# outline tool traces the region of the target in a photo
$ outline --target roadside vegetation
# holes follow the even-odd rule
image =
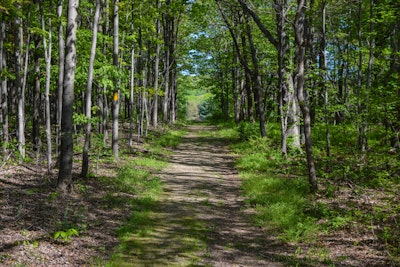
[[[272,231],[283,241],[298,245],[298,256],[307,258],[312,262],[316,260],[332,264],[343,259],[335,258],[334,240],[343,244],[350,242],[349,249],[360,249],[370,246],[380,250],[391,266],[400,265],[399,239],[400,240],[399,214],[400,209],[398,193],[400,188],[400,167],[398,155],[386,153],[382,144],[382,132],[378,129],[370,133],[370,151],[366,154],[361,154],[350,145],[356,141],[349,138],[356,129],[349,125],[340,125],[332,127],[331,156],[326,158],[323,139],[325,130],[316,125],[314,127],[314,150],[317,163],[319,190],[315,195],[310,192],[307,176],[306,162],[301,151],[291,151],[286,157],[282,155],[280,148],[280,133],[278,124],[268,123],[266,139],[259,137],[258,124],[242,123],[237,126],[227,123],[221,124],[218,137],[230,139],[232,149],[237,158],[236,166],[242,179],[242,189],[247,201],[255,211],[254,223],[268,231]],[[308,251],[301,251],[305,244],[309,247]]]
[[[154,218],[151,216],[158,203],[158,197],[163,190],[163,185],[157,174],[167,166],[167,158],[172,148],[180,142],[180,137],[185,133],[184,126],[149,131],[148,137],[132,147],[126,146],[121,147],[120,160],[116,163],[105,147],[97,146],[97,139],[103,138],[96,135],[92,135],[92,143],[96,148],[90,175],[85,178],[80,177],[78,167],[74,168],[74,187],[71,193],[66,195],[54,191],[54,182],[56,178],[54,174],[43,176],[43,167],[32,160],[19,165],[9,164],[2,166],[0,182],[1,187],[0,194],[2,229],[0,236],[0,266],[36,266],[46,264],[53,266],[89,265],[94,266],[121,266],[129,251],[135,251],[131,241],[133,235],[142,235],[151,231]],[[74,158],[75,167],[82,160],[78,152]],[[76,139],[75,149],[80,150],[80,139]]]
[[[117,229],[117,233],[120,241],[119,245],[115,248],[110,260],[105,263],[106,266],[131,266],[132,262],[130,258],[132,254],[136,255],[146,248],[137,240],[137,236],[147,236],[153,231],[155,220],[154,213],[158,206],[158,199],[163,190],[163,186],[158,174],[161,170],[167,166],[167,157],[170,153],[170,148],[176,147],[180,142],[181,137],[186,133],[184,129],[169,129],[162,132],[152,132],[144,146],[145,150],[118,170],[116,177],[107,184],[115,186],[111,190],[107,203],[113,203],[117,206],[122,205],[129,207],[130,214],[124,224]],[[135,197],[126,197],[133,194]],[[119,191],[119,195],[114,193]],[[99,265],[103,266],[104,262]]]

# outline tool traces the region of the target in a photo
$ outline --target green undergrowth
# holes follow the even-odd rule
[[[181,137],[185,135],[187,132],[184,125],[176,125],[173,129],[169,128],[167,128],[161,131],[152,132],[149,136],[148,139],[148,144],[146,144],[146,147],[153,150],[158,150],[166,148],[174,148],[178,145],[179,145],[181,141]]]
[[[309,186],[306,177],[301,175],[304,166],[302,162],[294,164],[291,160],[286,158],[274,147],[269,139],[252,137],[248,140],[233,145],[233,151],[239,155],[236,165],[243,180],[242,187],[245,196],[248,202],[256,209],[257,213],[255,217],[255,221],[257,225],[274,230],[282,240],[296,242],[311,240],[319,229],[316,225],[317,218],[309,214],[310,210],[314,208],[309,197]]]
[[[219,130],[208,134],[218,138],[227,138],[232,140],[231,145],[233,151],[237,156],[236,166],[243,180],[242,185],[243,193],[248,201],[256,210],[255,222],[258,226],[267,227],[272,230],[274,230],[281,239],[287,241],[299,241],[310,240],[318,230],[315,223],[318,219],[308,214],[309,210],[313,208],[309,197],[309,188],[306,177],[298,175],[302,172],[303,167],[303,163],[294,163],[287,159],[286,160],[274,145],[273,139],[255,137],[258,135],[257,125],[247,124],[242,124],[237,127],[232,127],[232,125],[222,125]],[[208,135],[205,131],[202,135]],[[269,129],[271,132],[276,129]],[[292,174],[289,172],[295,170]]]
[[[357,129],[350,125],[331,126],[331,156],[326,156],[325,126],[316,124],[313,128],[314,153],[320,190],[316,196],[310,193],[307,175],[306,155],[300,151],[290,151],[285,158],[280,151],[280,129],[278,124],[271,123],[267,124],[267,138],[259,138],[258,124],[242,123],[237,126],[227,124],[221,125],[221,130],[212,134],[214,136],[224,136],[232,139],[232,149],[237,157],[236,166],[243,180],[242,185],[243,193],[247,200],[256,211],[255,220],[257,225],[271,229],[284,241],[314,243],[317,239],[318,233],[332,234],[336,231],[350,231],[356,224],[367,231],[373,231],[377,239],[384,244],[393,261],[397,263],[399,254],[398,243],[400,236],[398,198],[400,165],[398,155],[388,152],[390,148],[387,144],[381,130],[377,127],[369,133],[369,150],[364,154],[357,150],[356,143]],[[370,198],[372,205],[362,200]]]

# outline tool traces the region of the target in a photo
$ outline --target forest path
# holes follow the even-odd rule
[[[272,260],[278,256],[276,252],[283,249],[275,238],[269,237],[258,228],[251,225],[251,219],[240,194],[240,181],[236,175],[234,169],[233,161],[225,144],[224,140],[202,136],[202,132],[215,130],[215,127],[197,125],[189,126],[189,133],[183,137],[180,145],[175,149],[170,159],[170,165],[159,174],[164,184],[164,191],[159,200],[158,208],[153,215],[154,224],[150,233],[134,237],[139,249],[134,252],[135,256],[129,259],[136,266],[284,266]]]

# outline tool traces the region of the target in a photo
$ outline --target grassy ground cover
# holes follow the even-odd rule
[[[374,247],[386,254],[389,262],[394,265],[399,264],[399,242],[400,238],[399,223],[399,200],[398,196],[400,167],[397,155],[390,154],[380,131],[370,133],[370,150],[363,155],[354,148],[356,140],[350,136],[356,136],[356,129],[351,126],[340,125],[331,129],[331,155],[327,157],[325,151],[326,143],[324,139],[325,127],[314,126],[314,150],[318,173],[320,190],[316,195],[310,194],[307,178],[305,155],[298,151],[291,151],[285,158],[280,151],[280,133],[278,125],[270,123],[267,128],[267,138],[258,138],[258,124],[243,123],[238,126],[223,125],[217,135],[233,140],[232,149],[237,157],[236,165],[243,180],[242,189],[247,201],[256,210],[255,223],[276,233],[280,239],[287,242],[309,244],[310,248],[306,257],[323,259],[327,264],[343,260],[333,257],[334,252],[322,245],[324,237],[347,234],[354,248],[359,247],[366,242],[372,242]],[[314,251],[326,251],[321,254]],[[338,236],[338,243],[342,242]]]
[[[115,249],[109,261],[105,265],[108,266],[132,266],[132,261],[131,257],[143,250],[143,244],[135,240],[136,236],[144,236],[148,235],[153,231],[155,221],[154,212],[158,205],[158,198],[164,189],[161,181],[157,175],[157,173],[167,166],[166,158],[169,153],[169,148],[177,146],[179,144],[181,136],[185,134],[185,130],[170,130],[162,133],[155,132],[149,137],[149,141],[145,146],[147,150],[131,160],[118,170],[116,177],[112,181],[108,180],[107,183],[111,186],[107,201],[110,205],[123,205],[129,207],[130,214],[124,224],[116,230],[121,242]],[[104,265],[104,263],[99,264]]]

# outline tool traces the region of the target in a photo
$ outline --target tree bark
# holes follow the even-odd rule
[[[72,118],[73,114],[74,86],[76,63],[76,43],[77,21],[79,0],[69,0],[68,5],[68,13],[66,46],[65,69],[63,88],[63,104],[62,109],[61,138],[61,144],[60,165],[58,179],[58,187],[61,191],[66,192],[72,189],[72,171],[73,149],[73,138],[72,134],[73,126],[73,122]]]
[[[118,139],[119,141],[119,119],[118,121],[120,103],[119,96],[119,82],[117,82],[117,88],[114,89],[113,97],[112,116],[113,120],[112,137],[112,148],[114,160],[118,160],[119,154]],[[119,50],[119,5],[118,7],[119,0],[114,0],[114,4],[113,21],[114,25],[113,28],[113,63],[116,68],[120,67],[119,66],[119,58],[118,54]]]
[[[168,13],[164,15],[164,53],[165,51],[164,60],[164,87],[163,110],[163,123],[167,123],[168,121],[168,109],[170,102],[170,89],[169,91],[170,83],[170,67],[171,61],[170,63],[171,55],[170,56],[171,48],[170,50],[171,42],[171,15]],[[166,4],[167,8],[168,9],[171,2],[170,0],[166,0]],[[172,11],[168,10],[167,9],[167,12],[171,12]]]
[[[299,150],[300,146],[299,113],[298,106],[294,92],[294,86],[293,77],[287,73],[288,59],[288,39],[286,31],[286,24],[287,4],[286,0],[275,0],[275,8],[277,27],[277,32],[278,40],[276,45],[278,58],[278,84],[279,88],[278,92],[278,112],[280,116],[281,132],[281,150],[284,155],[287,155],[288,151],[288,138],[292,136],[292,143],[289,145]]]
[[[51,174],[52,156],[52,151],[51,130],[50,97],[49,98],[50,92],[51,68],[52,50],[52,31],[51,16],[49,19],[49,29],[48,33],[49,43],[47,48],[47,41],[45,36],[43,36],[43,45],[45,57],[46,65],[46,73],[45,96],[45,104],[46,126],[46,130],[47,152],[47,172]],[[41,8],[41,21],[42,31],[45,32],[45,22],[43,8],[43,2],[40,2]],[[52,5],[50,1],[50,6]]]
[[[56,140],[55,144],[56,148],[56,153],[58,156],[60,141],[59,143],[61,127],[62,107],[63,88],[64,74],[65,49],[65,44],[63,34],[64,36],[64,27],[61,20],[62,16],[63,6],[63,0],[59,0],[57,8],[57,16],[59,21],[58,36],[58,53],[59,51],[58,64],[59,69],[58,71],[57,94],[57,115],[56,136]]]
[[[154,91],[153,106],[152,123],[153,127],[157,127],[158,125],[158,93],[159,71],[160,51],[161,47],[160,42],[159,43],[158,39],[160,36],[161,30],[161,26],[160,19],[161,18],[157,17],[156,24],[156,39],[157,37],[156,50],[154,64]],[[160,10],[161,8],[161,1],[157,0],[157,9]]]
[[[100,14],[100,10],[101,4],[100,0],[96,0],[96,4],[93,24],[93,28],[92,43],[89,62],[88,77],[86,95],[86,108],[85,112],[87,121],[85,131],[85,140],[83,149],[82,160],[82,167],[81,176],[86,177],[88,173],[89,169],[89,154],[88,156],[89,151],[92,125],[91,124],[91,118],[92,98],[93,76],[93,72],[94,64],[96,53],[97,41],[98,27]]]
[[[130,127],[129,125],[130,132],[129,145],[132,146],[133,144],[133,132],[134,122],[133,118],[134,102],[134,94],[135,80],[134,76],[135,70],[135,50],[134,46],[132,46],[131,55],[131,61],[130,80],[130,92],[129,103],[130,115],[129,113]]]
[[[15,48],[15,86],[17,94],[17,129],[18,149],[21,157],[25,159],[25,91],[23,90],[21,73],[22,67],[22,60],[23,40],[23,36],[22,21],[21,17],[17,16],[14,21],[16,29],[16,33],[14,42]],[[17,8],[19,9],[21,8],[18,4]]]
[[[295,79],[296,88],[296,93],[299,104],[303,114],[304,125],[305,143],[310,187],[312,192],[316,192],[318,188],[315,166],[312,151],[311,125],[311,121],[309,109],[307,101],[305,98],[305,93],[304,89],[305,79],[304,77],[305,73],[305,58],[306,44],[304,36],[305,20],[305,10],[306,0],[297,0],[297,7],[296,16],[294,24],[295,37],[296,45],[296,61],[297,73]]]
[[[363,75],[362,70],[363,66],[362,43],[362,0],[359,0],[358,9],[358,27],[357,32],[359,49],[358,56],[357,84],[357,99],[358,127],[358,146],[363,154],[366,150],[368,145],[367,142],[366,127],[365,116],[364,103],[365,99],[363,99]]]
[[[32,127],[32,131],[33,149],[39,153],[41,147],[40,128],[40,95],[41,97],[40,90],[40,80],[41,76],[40,69],[40,55],[39,51],[40,41],[40,37],[35,35],[34,42],[35,44],[34,59],[35,79],[33,93],[33,108]]]
[[[263,95],[261,85],[261,76],[260,74],[258,61],[256,53],[256,49],[253,40],[250,26],[248,21],[246,17],[246,26],[247,34],[250,46],[251,55],[253,66],[253,70],[252,74],[253,78],[253,83],[255,87],[254,92],[257,110],[259,122],[259,125],[261,137],[265,137],[267,136],[265,124],[265,119],[263,103],[262,97]]]
[[[324,103],[325,123],[326,129],[325,133],[326,145],[326,154],[329,158],[331,149],[330,140],[330,128],[329,121],[330,117],[329,110],[329,90],[326,84],[328,79],[327,74],[327,64],[326,33],[326,3],[324,0],[322,3],[322,23],[321,46],[321,57],[320,55],[322,74],[322,87],[324,94]]]
[[[6,159],[8,155],[8,148],[7,150],[9,140],[8,117],[8,97],[7,84],[8,78],[4,76],[1,80],[0,95],[1,95],[0,100],[1,113],[0,115],[2,126],[2,134],[1,136],[3,145],[2,146],[2,150],[3,158]],[[4,21],[1,21],[0,24],[1,29],[0,30],[0,72],[7,68],[6,59],[6,55],[4,47],[4,42],[6,37],[5,33],[6,25]]]

